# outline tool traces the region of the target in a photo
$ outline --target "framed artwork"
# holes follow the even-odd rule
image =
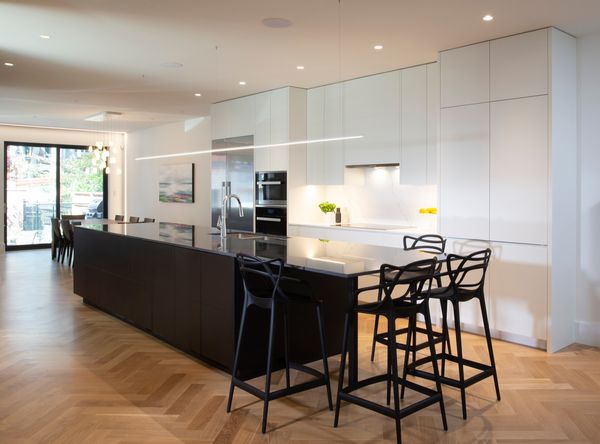
[[[171,243],[187,246],[194,246],[194,225],[160,222],[159,225],[159,236],[161,240]]]
[[[159,202],[182,203],[194,203],[194,163],[189,164],[176,164],[160,165],[159,170]]]

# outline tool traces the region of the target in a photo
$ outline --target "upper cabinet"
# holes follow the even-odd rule
[[[427,184],[428,149],[427,144],[428,115],[427,90],[427,64],[401,70],[401,148],[400,171],[400,182],[404,184]]]
[[[439,146],[439,125],[440,103],[440,63],[431,63],[427,65],[427,184],[438,184]]]
[[[271,138],[271,91],[255,95],[256,104],[255,111],[255,119],[254,142],[255,145],[263,145],[270,144]],[[270,169],[271,155],[269,148],[261,148],[255,149],[254,158],[254,166],[256,171],[264,171]]]
[[[212,139],[221,139],[231,137],[245,136],[254,134],[255,121],[254,117],[255,111],[255,96],[248,96],[237,99],[218,103],[211,106],[212,135]]]
[[[344,136],[363,136],[361,139],[345,140],[345,165],[352,165],[383,163],[398,163],[400,159],[400,76],[399,70],[386,73],[379,74],[343,82],[342,112],[343,132]]]
[[[290,134],[290,88],[282,88],[270,92],[270,96],[271,100],[270,104],[271,116],[270,122],[271,144],[283,143],[291,141]],[[267,170],[272,171],[287,171],[289,160],[289,147],[285,146],[269,147],[270,155],[270,164]]]
[[[541,30],[517,35],[490,41],[490,92],[492,101],[548,94],[548,29]]]
[[[311,89],[307,91],[307,137],[310,140],[341,137],[342,133],[341,94],[341,84],[333,84]],[[314,185],[344,185],[344,145],[343,141],[324,142],[312,143],[307,145],[307,183]]]
[[[441,66],[441,108],[485,102],[489,101],[490,93],[489,82],[490,48],[490,42],[484,42],[442,52],[440,56]]]

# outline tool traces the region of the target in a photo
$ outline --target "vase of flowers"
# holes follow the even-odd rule
[[[335,223],[334,216],[334,212],[336,208],[336,204],[328,202],[329,201],[324,201],[319,204],[319,207],[325,217],[325,223],[328,225],[332,225]]]

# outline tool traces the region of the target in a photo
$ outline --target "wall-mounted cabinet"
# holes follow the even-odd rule
[[[491,101],[548,94],[548,29],[520,34],[490,41],[490,97]]]
[[[379,74],[343,82],[342,114],[343,118],[343,132],[345,136],[359,135],[363,138],[344,141],[345,165],[355,165],[379,163],[399,163],[400,156],[400,71],[393,71],[387,73]]]
[[[333,138],[342,136],[341,91],[341,84],[333,84],[325,86],[314,88],[307,91],[307,136],[309,140]],[[307,145],[307,183],[314,185],[344,185],[344,141],[329,142],[312,143]]]
[[[427,142],[428,116],[427,85],[427,65],[415,66],[401,71],[401,147],[400,170],[400,182],[404,184],[427,184],[428,149]]]
[[[489,41],[446,51],[440,53],[441,71],[441,108],[485,102],[489,101],[490,96],[489,79],[490,65],[489,50],[490,46]]]
[[[211,105],[212,139],[223,139],[223,138],[244,136],[254,134],[255,96],[248,96],[240,98],[226,101]]]

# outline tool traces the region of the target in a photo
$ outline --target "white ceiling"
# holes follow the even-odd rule
[[[111,124],[111,129],[128,131],[208,113],[209,103],[288,85],[309,87],[436,60],[438,51],[479,41],[548,26],[556,26],[576,36],[600,30],[600,0],[341,0],[241,0],[0,0],[0,122],[80,128],[97,128],[97,124],[82,121],[84,117],[106,110],[124,112],[123,117]],[[267,17],[284,17],[294,22],[290,28],[275,29],[262,26],[261,20]],[[162,62],[179,62],[184,66],[178,69],[160,67]],[[496,19],[488,24],[480,19],[487,12]],[[383,52],[372,50],[375,43],[384,44]],[[51,35],[49,40],[40,39],[39,34]],[[8,61],[16,66],[9,68],[2,64]],[[296,65],[304,65],[306,69],[298,72]],[[247,81],[247,86],[239,86],[239,80]]]

